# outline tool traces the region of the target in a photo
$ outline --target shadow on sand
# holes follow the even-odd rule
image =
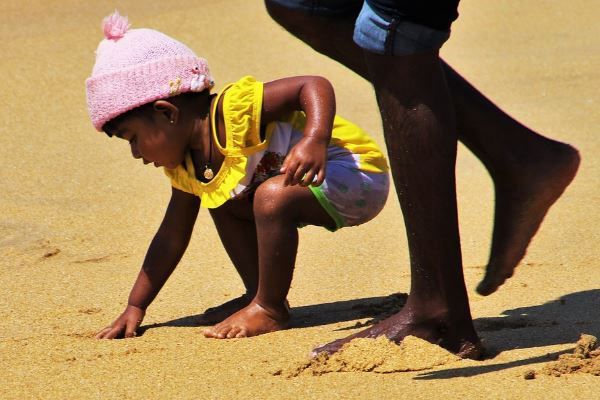
[[[583,332],[596,336],[600,336],[600,290],[598,289],[572,293],[540,305],[513,309],[504,311],[500,317],[480,318],[475,320],[475,327],[482,338],[486,349],[486,356],[489,360],[502,351],[524,348],[541,347],[552,345],[575,343]],[[438,379],[447,379],[457,377],[468,377],[497,371],[519,366],[528,365],[555,360],[561,354],[572,351],[572,348],[566,350],[509,362],[490,365],[472,366],[434,371],[430,371],[419,375],[415,379],[419,380]]]
[[[407,295],[402,293],[397,293],[386,296],[373,297],[304,306],[292,307],[290,328],[304,328],[369,318],[366,322],[357,322],[351,326],[338,330],[348,330],[370,325],[399,311],[405,303]],[[172,327],[196,327],[201,326],[199,322],[201,314],[196,314],[160,323],[142,326],[138,330],[138,337],[148,330],[167,326]]]
[[[484,343],[487,359],[492,359],[501,352],[521,348],[541,347],[560,344],[574,343],[582,332],[600,336],[600,289],[572,293],[540,305],[505,310],[500,317],[480,318],[474,320],[475,326]],[[371,325],[399,311],[405,303],[407,294],[396,293],[388,296],[374,297],[295,307],[292,308],[292,319],[290,328],[305,328],[355,320],[354,324],[337,330],[344,331]],[[514,367],[555,360],[558,355],[570,350],[565,350],[531,358],[492,365],[486,365],[431,371],[419,375],[414,379],[446,379],[456,377],[465,377],[488,373]],[[199,314],[141,327],[139,334],[143,334],[147,330],[166,326],[175,327],[198,327]],[[356,321],[369,318],[366,322]]]

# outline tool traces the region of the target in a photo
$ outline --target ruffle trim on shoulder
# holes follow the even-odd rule
[[[262,141],[260,136],[263,95],[263,83],[250,76],[246,76],[224,90],[223,109],[225,126],[227,131],[227,139],[226,148],[222,149],[225,155],[237,156],[242,155],[248,155],[264,149],[266,146],[266,141]]]
[[[242,190],[238,187],[246,174],[247,157],[243,156],[239,157],[226,157],[217,175],[209,183],[202,183],[196,178],[195,171],[191,157],[188,152],[186,156],[186,168],[179,166],[175,169],[164,169],[165,173],[171,180],[172,187],[197,196],[201,199],[201,206],[207,208],[217,208]]]
[[[219,97],[223,96],[223,115],[226,133],[226,143],[224,148],[215,140],[220,152],[226,157],[215,177],[208,183],[200,182],[196,177],[194,166],[190,153],[186,155],[185,161],[186,167],[179,166],[175,169],[165,169],[165,173],[171,180],[171,184],[175,188],[200,197],[202,207],[209,208],[217,208],[245,188],[241,183],[250,172],[246,171],[248,156],[266,148],[268,142],[261,140],[260,133],[263,93],[263,84],[250,76],[246,76],[222,90],[215,102],[215,107],[218,103]],[[216,130],[215,111],[211,123],[213,135]]]

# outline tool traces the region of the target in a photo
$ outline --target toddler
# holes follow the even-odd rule
[[[335,114],[334,90],[326,78],[311,76],[291,77],[263,83],[249,76],[226,86],[218,93],[211,93],[213,83],[206,60],[197,56],[185,45],[160,32],[149,29],[129,29],[128,20],[116,12],[103,20],[104,38],[98,46],[92,75],[86,82],[89,113],[95,129],[129,142],[133,157],[163,168],[172,185],[172,194],[163,220],[149,247],[141,269],[130,293],[127,307],[113,323],[99,332],[97,338],[133,337],[151,303],[175,268],[187,248],[200,206],[208,208],[222,242],[245,286],[245,295],[202,313],[200,324],[216,324],[203,332],[206,337],[219,338],[249,337],[286,328],[290,311],[286,299],[291,283],[298,243],[298,226],[315,225],[334,231],[342,227],[359,225],[374,218],[384,206],[389,190],[388,165],[380,149],[364,131]]]

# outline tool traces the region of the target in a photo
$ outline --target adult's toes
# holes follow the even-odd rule
[[[495,292],[498,288],[504,281],[504,279],[499,280],[485,277],[479,284],[476,289],[477,293],[483,296],[487,296]]]

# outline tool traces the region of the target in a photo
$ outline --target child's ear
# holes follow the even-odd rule
[[[177,124],[179,116],[179,111],[178,107],[171,103],[165,100],[158,100],[153,103],[153,109],[159,114],[159,118],[164,118],[164,121],[168,123],[173,125]]]

